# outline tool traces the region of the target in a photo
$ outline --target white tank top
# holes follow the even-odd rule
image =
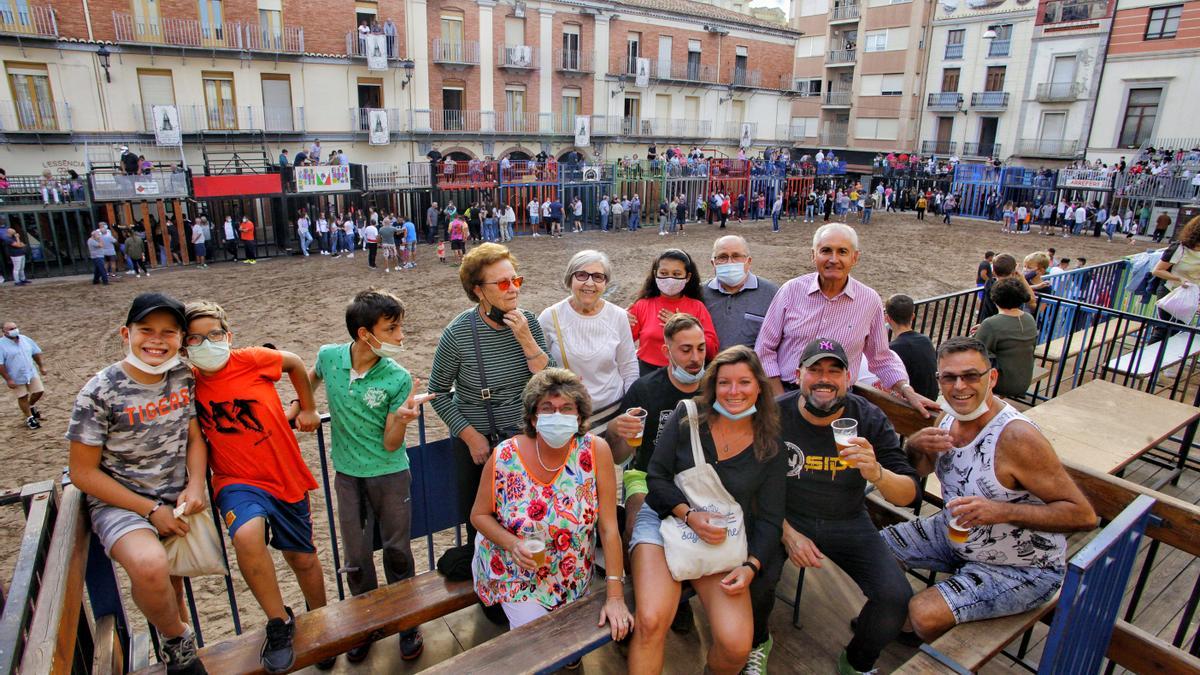
[[[1027,491],[1009,489],[998,480],[994,472],[996,444],[1003,430],[1011,421],[1018,420],[1033,423],[1009,404],[1005,403],[1003,408],[970,443],[963,447],[956,447],[938,457],[935,470],[942,487],[943,498],[946,503],[959,496],[979,496],[992,500],[1012,503],[1043,505],[1043,501]],[[1066,539],[1064,534],[1038,531],[1006,524],[973,527],[966,543],[949,542],[959,556],[967,560],[992,564],[1062,569],[1065,559]],[[949,431],[953,418],[947,414],[938,426]],[[948,511],[942,510],[940,518],[949,518]]]

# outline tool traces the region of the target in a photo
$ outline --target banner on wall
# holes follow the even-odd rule
[[[650,72],[650,59],[640,57],[636,59],[636,78],[635,83],[637,87],[644,88],[649,86]]]
[[[351,190],[350,166],[332,165],[330,166],[306,166],[294,167],[295,181],[297,192],[327,192]]]
[[[576,116],[575,121],[575,138],[574,143],[576,147],[586,147],[590,146],[590,118],[587,116]]]
[[[368,70],[373,71],[380,71],[388,69],[388,64],[386,35],[380,34],[368,34],[362,37],[367,59]]]
[[[181,145],[182,141],[178,110],[174,105],[154,105],[151,112],[153,120],[156,146],[164,146],[177,147]]]
[[[387,110],[375,109],[369,111],[368,115],[369,133],[369,145],[387,145],[390,141],[390,132],[388,122]]]
[[[749,148],[752,144],[752,138],[751,123],[742,123],[741,127],[740,142],[739,147],[744,148]]]

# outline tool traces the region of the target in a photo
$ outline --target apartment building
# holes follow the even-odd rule
[[[795,90],[799,96],[793,101],[791,127],[795,143],[802,147],[847,150],[855,163],[869,165],[873,153],[916,147],[925,78],[927,31],[934,3],[927,0],[793,0],[792,6],[792,27],[804,34],[796,42]]]
[[[10,89],[0,104],[0,130],[8,156],[1,163],[11,173],[36,173],[43,168],[84,167],[89,156],[103,158],[117,143],[151,147],[163,122],[155,107],[175,109],[165,123],[179,130],[183,147],[154,149],[157,157],[202,164],[205,147],[268,147],[272,157],[284,146],[296,152],[304,139],[322,138],[324,154],[342,148],[358,163],[416,161],[432,148],[474,157],[512,153],[531,156],[540,151],[560,155],[575,147],[579,118],[587,119],[587,155],[612,159],[644,150],[650,141],[698,145],[730,155],[748,138],[755,148],[787,142],[795,32],[724,7],[687,0],[628,0],[624,2],[540,2],[480,0],[332,0],[318,4],[293,0],[92,0],[82,5],[59,0],[37,3],[0,3],[0,60]]]
[[[1115,0],[1041,0],[1033,29],[1028,76],[1024,88],[1019,91],[1020,99],[1017,140],[1012,153],[1022,163],[1058,167],[1079,156],[1086,148],[1103,72]]]
[[[1116,161],[1126,155],[1130,160],[1138,149],[1154,143],[1170,148],[1191,147],[1200,142],[1196,124],[1194,100],[1200,89],[1200,1],[1168,2],[1144,0],[1117,0],[1102,82],[1099,86],[1099,101],[1090,129],[1088,157]]]
[[[920,152],[973,160],[1012,157],[1021,125],[1022,111],[1033,54],[1031,48],[1039,6],[1027,0],[939,0],[933,20],[926,88],[925,110],[920,123]]]

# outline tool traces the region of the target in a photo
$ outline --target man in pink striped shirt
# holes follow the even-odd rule
[[[854,229],[844,223],[828,223],[814,232],[812,252],[816,272],[793,278],[782,285],[769,308],[757,340],[755,348],[777,395],[796,387],[795,378],[800,355],[807,343],[816,338],[832,338],[842,344],[849,359],[851,381],[857,381],[863,355],[872,373],[878,377],[882,386],[919,409],[939,411],[937,404],[920,395],[909,385],[907,372],[900,358],[890,349],[884,318],[882,301],[876,291],[851,277],[851,271],[859,261],[858,238]]]

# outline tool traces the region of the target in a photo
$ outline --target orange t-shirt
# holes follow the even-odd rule
[[[275,384],[282,376],[283,357],[279,351],[257,347],[234,349],[225,367],[214,375],[206,375],[193,368],[197,416],[208,443],[214,494],[231,484],[250,485],[264,490],[284,502],[293,503],[305,498],[307,491],[318,489],[318,484],[301,456],[297,440],[289,426]]]
[[[249,221],[244,221],[239,225],[240,237],[243,240],[250,241],[254,240],[254,234],[255,226],[253,222]]]

